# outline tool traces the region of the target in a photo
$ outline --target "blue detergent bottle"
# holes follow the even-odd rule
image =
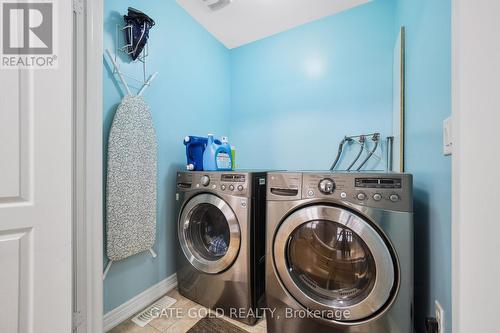
[[[206,148],[203,155],[203,167],[205,171],[228,171],[232,170],[231,149],[228,150],[228,144],[225,144],[217,140],[215,140],[213,135],[209,133]]]
[[[222,147],[223,146],[225,150],[224,153],[227,154],[228,154],[229,160],[225,160],[224,163],[229,163],[229,165],[225,164],[224,166],[228,168],[227,170],[233,170],[234,168],[234,164],[232,150],[231,146],[228,141],[228,138],[224,136],[224,137],[221,138]],[[226,158],[226,155],[224,155],[224,158]]]
[[[184,140],[184,144],[186,147],[186,154],[187,160],[186,169],[190,171],[203,171],[203,156],[205,148],[207,144],[207,138],[194,136],[186,136]]]

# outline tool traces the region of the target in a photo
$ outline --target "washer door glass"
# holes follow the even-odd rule
[[[305,292],[317,297],[326,298],[338,303],[339,306],[349,304],[356,304],[367,296],[374,286],[376,275],[376,268],[373,256],[364,241],[350,229],[338,223],[330,221],[312,221],[297,228],[290,237],[288,247],[288,259],[290,273],[295,282],[301,286]]]
[[[178,224],[178,236],[182,251],[189,262],[197,269],[206,273],[215,274],[221,272],[231,266],[238,254],[240,245],[241,237],[239,224],[236,216],[228,204],[220,198],[211,194],[199,194],[189,200],[182,209]]]
[[[228,222],[223,213],[217,207],[207,203],[203,203],[195,207],[192,214],[188,228],[188,233],[195,251],[203,258],[210,261],[217,261],[227,253],[230,242],[230,231]]]

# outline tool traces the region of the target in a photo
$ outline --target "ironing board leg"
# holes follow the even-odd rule
[[[113,264],[113,261],[111,260],[109,260],[107,265],[106,266],[106,267],[103,274],[103,279],[104,281],[110,269],[112,264]]]

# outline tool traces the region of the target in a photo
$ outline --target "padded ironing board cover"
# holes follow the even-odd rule
[[[126,96],[118,107],[112,123],[108,141],[107,186],[106,208],[107,220],[107,256],[114,261],[121,260],[149,249],[154,245],[156,238],[157,182],[157,139],[149,107],[140,96]]]

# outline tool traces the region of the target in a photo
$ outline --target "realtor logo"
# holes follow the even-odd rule
[[[2,23],[2,51],[1,68],[55,68],[55,62],[57,58],[54,54],[54,4],[52,1],[34,2],[26,2],[7,0],[0,0],[2,13],[1,15]]]

